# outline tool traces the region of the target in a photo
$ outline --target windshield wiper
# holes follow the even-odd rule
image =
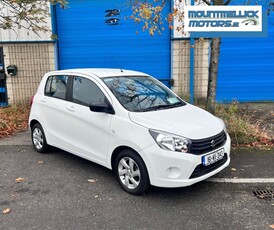
[[[136,110],[136,112],[154,111],[163,109],[172,108],[179,107],[185,105],[183,102],[177,102],[173,104],[169,104],[159,105],[147,108]]]
[[[183,106],[186,104],[180,101],[173,104],[168,105],[171,106],[168,108],[171,108]]]
[[[167,104],[163,105],[159,105],[148,108],[150,110],[155,111],[153,110],[158,110],[168,108],[170,108],[171,105],[165,105]]]

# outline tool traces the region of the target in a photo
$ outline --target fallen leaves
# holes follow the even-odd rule
[[[24,181],[25,179],[20,177],[15,179],[16,183],[20,183]]]
[[[16,105],[18,106],[13,106],[5,108],[0,108],[0,139],[3,138],[8,137],[14,134],[14,133],[27,130],[28,126],[28,122],[29,108],[28,106],[20,105]]]
[[[11,212],[11,209],[9,208],[5,208],[2,212],[3,214],[7,214]]]

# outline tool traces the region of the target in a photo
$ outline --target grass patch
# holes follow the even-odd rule
[[[259,116],[254,122],[254,116],[255,116],[252,112],[244,110],[239,108],[238,103],[234,102],[228,105],[218,104],[216,108],[216,116],[222,118],[226,124],[229,133],[232,140],[232,145],[235,146],[248,146],[246,147],[255,146],[259,147],[266,146],[273,146],[274,142],[273,137],[262,129],[263,119]]]

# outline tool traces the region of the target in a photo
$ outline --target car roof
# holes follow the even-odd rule
[[[121,69],[102,68],[82,68],[80,69],[71,69],[63,70],[53,71],[49,73],[50,75],[57,74],[78,74],[95,75],[100,78],[106,77],[123,76],[138,76],[142,75],[143,76],[147,76],[147,74],[141,72],[129,70]]]

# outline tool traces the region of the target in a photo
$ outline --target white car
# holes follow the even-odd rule
[[[47,73],[43,78],[33,99],[29,121],[33,145],[37,152],[43,153],[47,151],[49,146],[53,146],[94,162],[113,170],[120,184],[124,190],[132,194],[142,194],[148,189],[150,185],[162,187],[179,187],[188,186],[205,179],[219,172],[230,164],[230,148],[231,142],[223,121],[209,113],[182,100],[164,85],[154,78],[144,73],[120,69],[74,69]]]

